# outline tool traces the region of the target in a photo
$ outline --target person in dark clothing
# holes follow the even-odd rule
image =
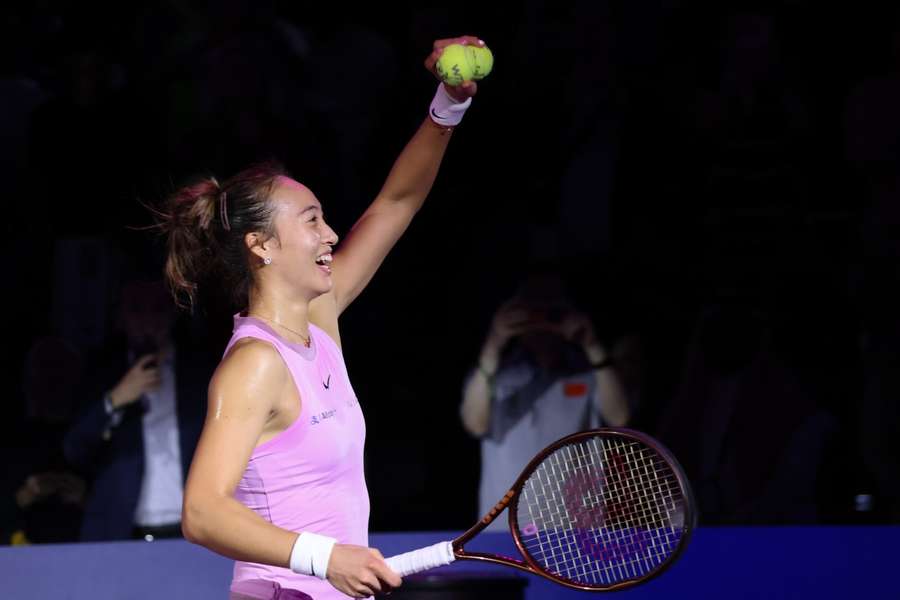
[[[80,536],[82,540],[93,541],[140,538],[150,541],[159,537],[180,537],[180,513],[184,481],[198,439],[206,404],[206,386],[212,367],[205,362],[205,355],[174,335],[175,310],[164,284],[160,279],[150,281],[132,280],[123,287],[119,317],[123,335],[104,349],[88,372],[81,396],[86,404],[64,440],[65,456],[92,480]]]

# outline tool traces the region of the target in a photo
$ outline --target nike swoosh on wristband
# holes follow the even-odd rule
[[[442,116],[437,113],[433,107],[431,109],[431,113],[435,118],[442,119],[446,119],[446,117]]]

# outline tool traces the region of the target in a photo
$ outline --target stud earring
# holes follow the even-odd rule
[[[263,261],[264,264],[266,265],[270,265],[272,261],[273,260],[269,257],[265,257]]]

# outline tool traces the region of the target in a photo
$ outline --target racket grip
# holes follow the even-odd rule
[[[452,563],[456,558],[453,552],[452,542],[445,541],[423,548],[390,557],[384,560],[391,569],[402,577]]]

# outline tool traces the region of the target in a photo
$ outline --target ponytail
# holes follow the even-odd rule
[[[215,237],[210,231],[216,211],[215,205],[221,190],[216,178],[208,178],[180,189],[168,199],[168,209],[163,215],[161,226],[168,236],[168,253],[165,268],[166,278],[177,305],[192,311],[195,303],[199,283],[212,269],[215,256]]]
[[[158,212],[158,226],[167,237],[166,279],[176,303],[179,307],[193,311],[199,290],[205,284],[216,281],[230,291],[232,303],[240,310],[246,307],[253,280],[251,266],[253,258],[244,242],[245,234],[252,232],[261,232],[267,237],[274,237],[272,193],[278,178],[288,175],[280,164],[268,162],[252,166],[221,184],[214,178],[208,177],[181,188],[169,197],[164,211]]]

